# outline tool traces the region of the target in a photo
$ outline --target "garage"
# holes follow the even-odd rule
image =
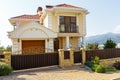
[[[45,51],[45,40],[22,40],[22,54],[38,54],[46,52]]]

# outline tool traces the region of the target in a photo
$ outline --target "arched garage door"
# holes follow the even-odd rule
[[[22,54],[38,54],[46,52],[45,51],[45,40],[22,40]]]

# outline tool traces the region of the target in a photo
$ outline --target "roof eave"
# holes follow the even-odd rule
[[[39,19],[27,19],[15,18],[11,18],[9,19],[8,19],[10,23],[14,26],[15,26],[17,21],[21,21],[23,20],[26,21],[24,20],[35,21],[39,21]]]
[[[60,7],[55,7],[51,8],[50,9],[48,8],[46,9],[46,13],[48,10],[48,12],[55,11],[61,11],[65,10],[66,12],[66,10],[73,11],[73,10],[79,12],[77,13],[82,12],[86,13],[84,14],[89,14],[88,10],[84,8],[72,8]]]

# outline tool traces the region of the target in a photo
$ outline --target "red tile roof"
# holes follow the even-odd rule
[[[15,17],[10,18],[12,19],[39,19],[41,17],[37,14],[35,15],[31,15],[24,14],[24,15],[17,16]]]
[[[22,15],[10,18],[11,19],[39,19],[41,15],[39,16],[38,14],[34,15],[31,15],[26,14]],[[79,7],[67,4],[59,4],[54,6],[50,5],[46,5],[46,9],[47,8],[60,7],[73,8],[81,8]]]
[[[54,6],[50,5],[46,5],[46,8],[51,8],[56,7],[60,7],[73,8],[81,8],[79,7],[67,4],[59,4]]]

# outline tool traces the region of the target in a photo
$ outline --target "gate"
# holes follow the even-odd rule
[[[11,66],[12,66],[14,70],[19,70],[24,69],[35,68],[39,67],[48,66],[59,65],[59,55],[56,51],[56,53],[50,53],[36,54],[32,53],[34,54],[30,54],[22,55],[24,54],[11,55]],[[74,56],[73,54],[74,58],[74,63],[81,63],[82,61],[82,52],[80,51],[74,52]],[[65,54],[66,57],[64,58],[69,58],[68,55],[69,54]]]
[[[14,70],[26,69],[39,67],[46,66],[58,65],[59,63],[58,59],[59,61],[58,53],[48,53],[44,54],[38,54],[24,55],[11,55],[11,66],[12,66]]]
[[[82,51],[78,51],[74,52],[74,63],[81,63],[82,61]]]

